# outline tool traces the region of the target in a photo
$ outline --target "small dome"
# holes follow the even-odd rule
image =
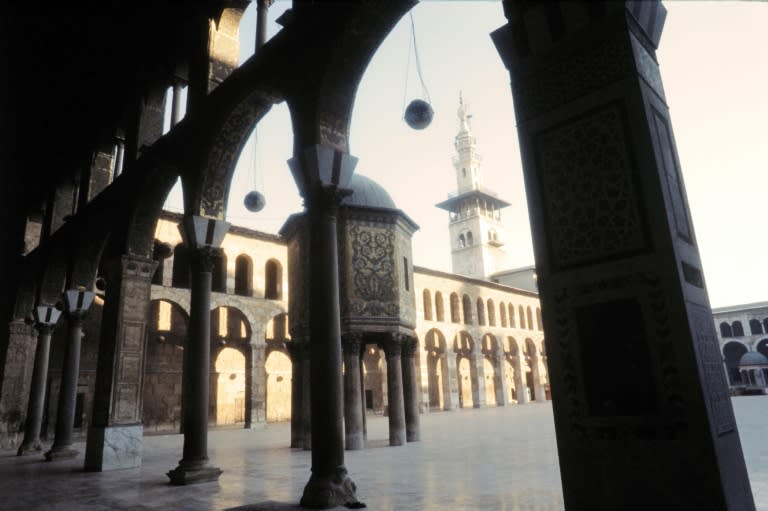
[[[739,367],[750,366],[764,366],[768,367],[768,358],[762,354],[758,352],[753,351],[749,351],[742,356],[739,362]]]
[[[347,188],[352,189],[354,193],[343,200],[341,205],[354,206],[371,207],[393,209],[397,209],[396,205],[387,191],[380,185],[368,177],[354,173]]]

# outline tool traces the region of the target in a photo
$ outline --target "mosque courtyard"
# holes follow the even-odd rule
[[[550,403],[432,413],[421,415],[422,441],[399,447],[387,447],[387,418],[380,416],[367,416],[368,449],[346,452],[346,465],[358,487],[358,495],[371,511],[440,510],[558,511],[563,509],[551,407]],[[182,451],[182,435],[145,436],[142,468],[102,473],[82,472],[83,458],[44,463],[41,454],[18,458],[13,451],[0,452],[0,510],[125,511],[153,510],[226,511],[263,511],[299,509],[297,503],[310,472],[310,452],[289,448],[290,423],[270,423],[262,430],[216,429],[209,433],[209,456],[224,472],[218,482],[181,487],[168,485],[165,472],[175,467]],[[768,396],[736,397],[733,401],[757,509],[768,511],[768,445],[765,441],[765,426],[768,422]],[[83,443],[74,446],[84,450]]]

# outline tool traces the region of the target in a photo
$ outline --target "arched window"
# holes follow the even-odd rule
[[[522,330],[526,328],[525,315],[524,309],[522,305],[521,304],[518,308],[519,326]]]
[[[463,248],[466,246],[466,242],[464,234],[460,234],[458,238],[458,246],[459,248]]]
[[[499,308],[501,327],[507,328],[507,319],[506,306],[507,305],[500,301]]]
[[[252,296],[252,284],[253,278],[252,269],[253,265],[250,257],[244,254],[240,254],[236,259],[235,264],[235,294],[243,296]]]
[[[472,246],[473,244],[473,236],[471,231],[468,231],[466,235],[466,240],[467,246]]]
[[[536,311],[537,327],[539,331],[543,331],[543,324],[542,320],[541,309],[537,306]]]
[[[528,329],[533,330],[534,328],[532,310],[530,306],[528,306],[526,310],[527,316],[527,323]]]
[[[271,259],[265,263],[265,299],[278,300],[282,299],[282,268],[280,263],[277,260]]]
[[[464,320],[464,324],[473,324],[472,309],[472,304],[471,300],[469,296],[465,294],[462,299],[463,311]]]
[[[441,322],[445,321],[444,316],[444,310],[443,297],[440,292],[435,292],[435,306],[436,320]]]
[[[514,306],[511,302],[508,306],[508,313],[509,327],[514,328],[516,327],[515,314]]]
[[[459,300],[458,296],[455,292],[450,295],[451,319],[452,323],[460,323],[460,319]]]
[[[722,349],[729,380],[732,385],[742,383],[742,376],[739,367],[739,362],[742,356],[748,351],[746,347],[739,342],[732,341],[725,344]]]
[[[219,292],[226,293],[227,269],[227,259],[223,250],[219,249],[214,252],[214,264],[212,272],[211,290],[215,292]]]
[[[432,320],[432,312],[431,295],[429,290],[425,289],[423,292],[423,298],[424,320]]]
[[[495,307],[494,303],[492,299],[488,299],[487,304],[488,318],[488,322],[489,326],[496,326],[495,311]]]
[[[742,324],[740,321],[736,321],[732,323],[732,329],[734,338],[735,337],[740,337],[744,336],[744,332]]]
[[[763,331],[762,326],[760,321],[756,319],[751,319],[749,322],[751,334],[754,335],[759,335],[763,333]]]
[[[733,335],[731,328],[731,327],[727,322],[723,322],[719,325],[720,327],[721,337],[726,338],[732,337]]]
[[[172,272],[172,286],[179,288],[189,288],[190,284],[190,267],[189,250],[183,244],[179,244],[174,248]]]
[[[483,326],[485,325],[485,306],[484,302],[481,297],[476,300],[477,316],[478,325]]]

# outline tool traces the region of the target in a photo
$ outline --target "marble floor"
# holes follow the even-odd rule
[[[427,414],[422,416],[422,441],[395,448],[387,447],[387,423],[384,417],[368,416],[369,449],[346,453],[347,466],[358,487],[358,495],[372,511],[395,510],[441,510],[558,511],[563,509],[551,408],[549,403]],[[259,430],[225,429],[210,431],[208,452],[213,463],[225,471],[218,482],[182,487],[168,486],[165,472],[175,467],[183,448],[181,435],[145,436],[142,468],[104,473],[82,472],[82,455],[74,460],[43,462],[41,456],[16,457],[11,451],[0,452],[0,510],[133,511],[145,510],[234,511],[294,510],[310,472],[310,452],[289,449],[289,425],[281,422]],[[768,445],[764,441],[764,429],[768,421],[768,397],[735,398],[734,404],[741,431],[754,492],[759,510],[768,511]]]

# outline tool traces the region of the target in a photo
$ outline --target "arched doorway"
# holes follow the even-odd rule
[[[451,406],[449,379],[448,359],[446,351],[446,343],[445,338],[441,331],[436,329],[432,329],[425,335],[425,350],[427,353],[427,381],[428,385],[429,405],[430,409],[435,410],[449,410]]]
[[[220,425],[227,425],[243,423],[245,415],[245,356],[237,349],[225,347],[219,353],[215,361],[216,380],[215,400],[211,399],[215,415],[215,424]]]

